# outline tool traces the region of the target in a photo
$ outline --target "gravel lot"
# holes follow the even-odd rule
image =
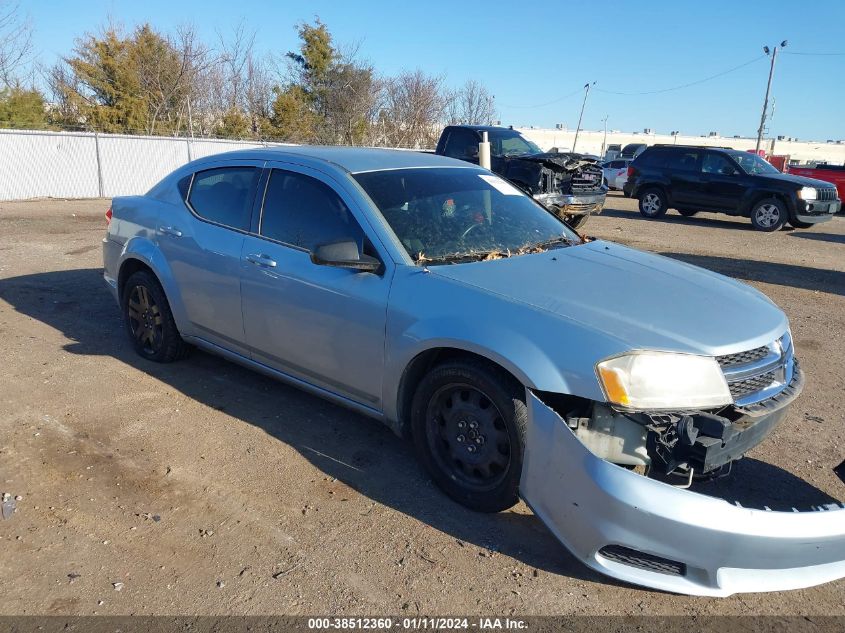
[[[523,504],[498,515],[477,515],[447,500],[420,472],[409,445],[375,422],[201,352],[168,367],[146,362],[132,352],[121,329],[118,310],[102,281],[100,247],[108,200],[0,203],[0,406],[0,491],[21,496],[15,513],[0,523],[0,614],[517,614],[845,614],[843,581],[807,590],[716,599],[675,596],[627,586],[596,575],[575,561]],[[640,218],[632,201],[612,195],[605,213],[587,224],[587,233],[670,256],[740,278],[765,292],[787,311],[809,385],[779,430],[736,467],[731,478],[707,486],[746,504],[809,505],[845,499],[845,486],[831,470],[845,457],[845,218],[806,231],[754,232],[747,221],[706,213],[687,220],[673,212],[659,221]]]

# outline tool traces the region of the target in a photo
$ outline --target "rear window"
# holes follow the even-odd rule
[[[249,228],[254,195],[259,171],[253,167],[223,167],[195,173],[188,201],[196,214],[205,220],[244,231]]]

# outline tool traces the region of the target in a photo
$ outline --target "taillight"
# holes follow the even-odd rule
[[[628,166],[627,171],[627,177],[630,178],[632,177],[634,172],[634,168],[632,166]]]
[[[110,206],[105,214],[105,215],[107,222],[107,227],[109,226],[113,216],[112,208]]]

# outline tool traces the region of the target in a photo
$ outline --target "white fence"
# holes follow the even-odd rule
[[[0,130],[0,201],[45,197],[68,198],[86,198],[141,194],[174,169],[194,159],[222,152],[277,144],[244,141],[63,132]]]

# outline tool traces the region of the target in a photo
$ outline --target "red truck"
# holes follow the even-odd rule
[[[790,174],[812,178],[832,183],[837,187],[838,195],[841,200],[845,199],[845,166],[837,165],[820,164],[813,167],[809,167],[789,166],[787,170]],[[842,213],[845,207],[839,211]]]

